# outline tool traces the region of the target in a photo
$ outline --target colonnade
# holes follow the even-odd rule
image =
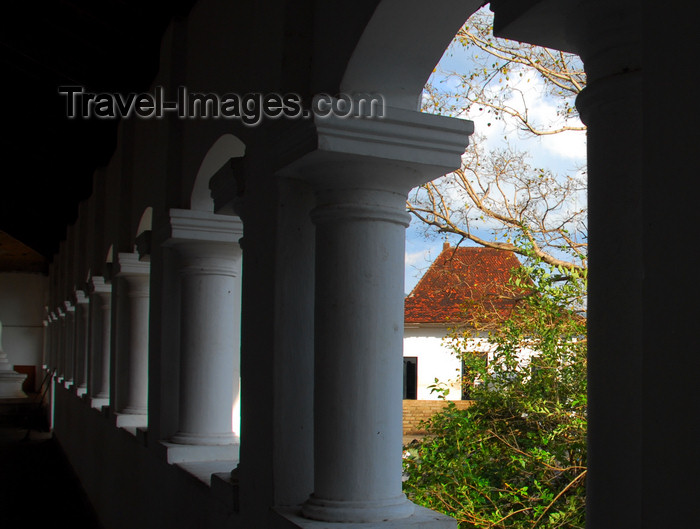
[[[374,523],[411,517],[413,525],[438,521],[439,527],[452,527],[451,520],[414,505],[402,492],[402,414],[403,274],[405,230],[410,220],[404,206],[409,189],[456,166],[472,129],[472,123],[393,108],[387,122],[325,118],[313,124],[322,135],[339,139],[332,148],[303,155],[279,170],[280,179],[305,185],[314,207],[299,210],[296,222],[307,222],[314,234],[311,256],[315,255],[313,282],[304,287],[315,293],[314,314],[304,325],[315,330],[311,348],[301,352],[314,358],[314,377],[308,380],[316,396],[297,413],[313,418],[313,456],[306,469],[314,478],[299,514],[308,521]],[[241,218],[202,210],[170,208],[165,216],[154,215],[145,246],[143,237],[136,237],[133,252],[111,250],[100,275],[91,270],[85,281],[73,281],[88,267],[58,258],[52,268],[51,308],[46,319],[49,344],[46,369],[56,369],[60,384],[89,407],[99,408],[116,426],[166,453],[168,463],[191,465],[222,461],[233,467],[247,462],[237,451],[246,434],[233,429],[232,410],[240,393],[242,296],[246,254],[239,243],[245,230]],[[161,332],[176,333],[175,351],[159,351],[160,356],[178,365],[169,371],[177,377],[177,399],[151,404],[149,384],[161,374],[152,371],[154,314],[159,314]],[[177,425],[167,437],[151,429],[150,415],[162,413],[165,406],[171,409]],[[280,515],[294,521],[295,515],[280,505]],[[244,249],[262,241],[245,237]],[[413,146],[407,158],[404,142],[409,137]],[[294,417],[283,417],[279,427],[292,423]],[[78,242],[69,235],[66,251]],[[162,297],[151,296],[154,283]]]
[[[133,433],[148,429],[149,342],[150,308],[150,256],[135,252],[120,252],[104,266],[104,275],[90,275],[85,282],[70,283],[74,270],[52,265],[51,274],[54,278],[44,321],[46,341],[44,369],[55,374],[55,381],[91,408],[96,408],[109,417],[115,425]],[[240,280],[240,249],[238,241],[242,235],[241,221],[236,218],[183,210],[172,210],[172,232],[167,244],[176,248],[181,256],[180,276],[182,281],[181,320],[181,398],[174,405],[179,406],[180,428],[166,443],[194,445],[227,445],[234,450],[239,440],[232,426],[232,407],[238,392],[239,363]],[[78,270],[79,263],[69,263]],[[70,285],[67,290],[56,285]]]
[[[256,127],[189,120],[126,124],[103,190],[96,178],[96,200],[85,229],[72,229],[52,265],[47,318],[47,367],[57,373],[56,393],[67,410],[65,392],[104,411],[150,450],[164,449],[169,464],[225,460],[226,471],[206,480],[212,491],[227,482],[226,492],[193,514],[187,510],[191,498],[203,499],[201,489],[186,489],[182,503],[158,511],[190,514],[188,521],[169,526],[324,527],[331,521],[387,527],[455,527],[455,521],[415,506],[401,494],[401,363],[403,232],[407,220],[402,204],[409,189],[459,167],[472,123],[417,112],[424,81],[465,18],[483,3],[477,0],[441,3],[438,8],[419,2],[308,3],[300,16],[275,2],[238,12],[239,5],[203,0],[164,34],[157,86],[186,86],[223,92],[260,90],[379,92],[387,99],[383,119],[321,118],[263,122]],[[657,94],[672,94],[659,65],[668,59],[692,61],[684,46],[663,45],[662,33],[673,34],[664,16],[646,28],[659,32],[657,40],[643,39],[638,7],[626,0],[559,2],[493,0],[498,34],[581,54],[590,82],[576,103],[588,128],[591,267],[590,311],[588,524],[592,527],[650,527],[691,524],[694,488],[677,488],[686,472],[698,426],[685,415],[698,398],[691,382],[697,357],[688,353],[694,313],[677,310],[694,282],[688,265],[670,274],[658,241],[673,238],[677,263],[694,224],[676,210],[694,211],[691,193],[661,195],[657,181],[671,163],[674,180],[689,188],[692,176],[692,122],[643,132],[642,124],[661,123]],[[126,472],[113,463],[107,480],[87,474],[111,522],[123,515],[122,496],[141,486],[130,500],[144,512],[158,506],[141,498],[153,494],[156,470],[136,456]],[[246,143],[245,157],[234,164],[223,158],[194,187],[211,191],[212,210],[198,210],[188,196],[207,150],[223,133],[233,133]],[[150,255],[135,252],[135,214],[155,200]],[[78,243],[91,229],[91,219],[103,218],[108,230],[93,222],[98,258],[82,263]],[[240,365],[241,429],[234,432],[230,414],[237,390]],[[82,365],[83,345],[82,298],[89,304],[86,368]],[[678,235],[664,232],[658,215],[681,220]],[[149,527],[163,520],[134,517],[128,527]],[[667,450],[668,432],[681,428],[686,433]],[[219,507],[219,525],[198,522]],[[106,483],[120,475],[119,496]],[[695,115],[677,105],[672,117]],[[153,479],[130,480],[135,470]],[[72,442],[68,425],[59,434]],[[85,395],[78,395],[86,371]],[[642,79],[645,67],[656,74]]]

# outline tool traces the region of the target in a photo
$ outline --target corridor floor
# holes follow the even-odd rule
[[[25,422],[4,417],[0,426],[0,529],[44,529],[48,527],[66,525],[82,529],[102,529],[88,500],[59,445],[52,435],[40,426],[27,432],[19,422]]]

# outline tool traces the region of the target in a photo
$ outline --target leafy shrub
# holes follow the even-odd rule
[[[519,298],[512,313],[490,328],[489,339],[495,347],[488,359],[469,351],[469,338],[485,331],[477,322],[494,321],[483,314],[487,307],[469,307],[468,326],[450,331],[450,338],[456,353],[462,357],[468,372],[473,374],[470,394],[475,403],[464,411],[450,404],[427,423],[429,436],[407,447],[404,457],[405,475],[404,489],[414,502],[456,517],[462,528],[505,528],[509,529],[558,528],[583,528],[585,515],[586,438],[586,326],[582,312],[585,299],[585,274],[535,264],[516,271],[512,280],[513,294]],[[526,350],[536,351],[531,356],[523,355]]]

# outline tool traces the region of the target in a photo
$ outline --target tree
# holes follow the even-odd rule
[[[422,441],[409,446],[405,454],[405,490],[413,501],[449,514],[459,520],[461,529],[584,528],[586,457],[586,324],[581,312],[585,295],[586,273],[549,267],[534,259],[531,264],[515,271],[511,282],[512,294],[518,301],[512,313],[490,328],[490,339],[496,348],[488,360],[469,351],[468,338],[481,331],[480,322],[494,320],[487,303],[469,307],[470,318],[463,327],[453,330],[450,337],[456,353],[462,357],[475,377],[471,393],[474,405],[461,411],[452,403],[427,423],[429,435]]]
[[[510,143],[489,148],[483,136],[476,135],[464,156],[461,168],[446,176],[415,189],[408,198],[407,207],[424,225],[427,233],[450,233],[480,245],[522,253],[522,247],[515,238],[526,238],[530,250],[544,263],[581,271],[586,268],[587,236],[585,196],[586,184],[584,167],[578,167],[570,174],[559,174],[544,168],[531,165],[527,154]],[[484,8],[470,19],[457,35],[452,48],[469,58],[468,72],[435,72],[425,89],[424,111],[455,116],[474,115],[479,118],[476,125],[490,127],[498,123],[522,138],[548,137],[584,130],[574,104],[574,98],[585,86],[586,80],[580,59],[573,55],[492,37],[492,15]],[[537,86],[535,99],[547,99],[556,110],[555,120],[547,121],[529,109],[533,101],[532,86]]]

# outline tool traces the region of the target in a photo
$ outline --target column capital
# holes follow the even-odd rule
[[[89,294],[111,294],[112,290],[112,286],[108,279],[102,276],[92,276],[87,284],[87,289]]]
[[[239,217],[192,210],[170,209],[170,220],[167,230],[163,230],[164,239],[163,246],[175,248],[181,258],[180,275],[186,275],[190,274],[199,275],[207,274],[235,276],[240,275],[240,260],[241,250],[239,242],[243,233],[243,223]]]
[[[169,223],[162,234],[163,244],[171,246],[184,242],[204,242],[238,244],[239,239],[243,236],[243,224],[240,218],[236,216],[217,214],[209,212],[171,208],[169,212]]]
[[[145,262],[140,260],[139,255],[137,252],[130,253],[121,252],[117,254],[117,260],[115,261],[112,277],[121,277],[142,276],[150,274],[150,262]]]
[[[73,313],[74,313],[75,309],[75,305],[72,304],[71,301],[67,300],[63,302],[64,310],[64,314]]]
[[[494,33],[499,37],[508,38],[578,54],[584,63],[588,84],[579,95],[576,104],[581,114],[582,121],[587,124],[592,110],[602,104],[608,107],[602,111],[629,106],[631,98],[641,98],[641,74],[643,31],[640,4],[631,0],[590,0],[551,2],[543,2],[539,0],[493,0],[490,7],[495,14]]]
[[[80,304],[87,304],[89,301],[85,291],[80,289],[76,289],[73,294],[72,298],[72,305],[76,306]]]
[[[119,253],[116,261],[114,264],[114,272],[113,277],[121,277],[125,279],[129,287],[129,296],[148,297],[149,293],[150,279],[150,262],[140,261],[138,253]]]
[[[412,188],[457,169],[474,128],[472,121],[434,115],[403,109],[387,107],[382,118],[359,117],[343,118],[331,115],[326,117],[315,115],[313,121],[294,123],[294,130],[285,133],[279,158],[282,166],[278,175],[308,180],[318,189],[339,188],[358,185],[365,188],[386,189],[406,193]]]

